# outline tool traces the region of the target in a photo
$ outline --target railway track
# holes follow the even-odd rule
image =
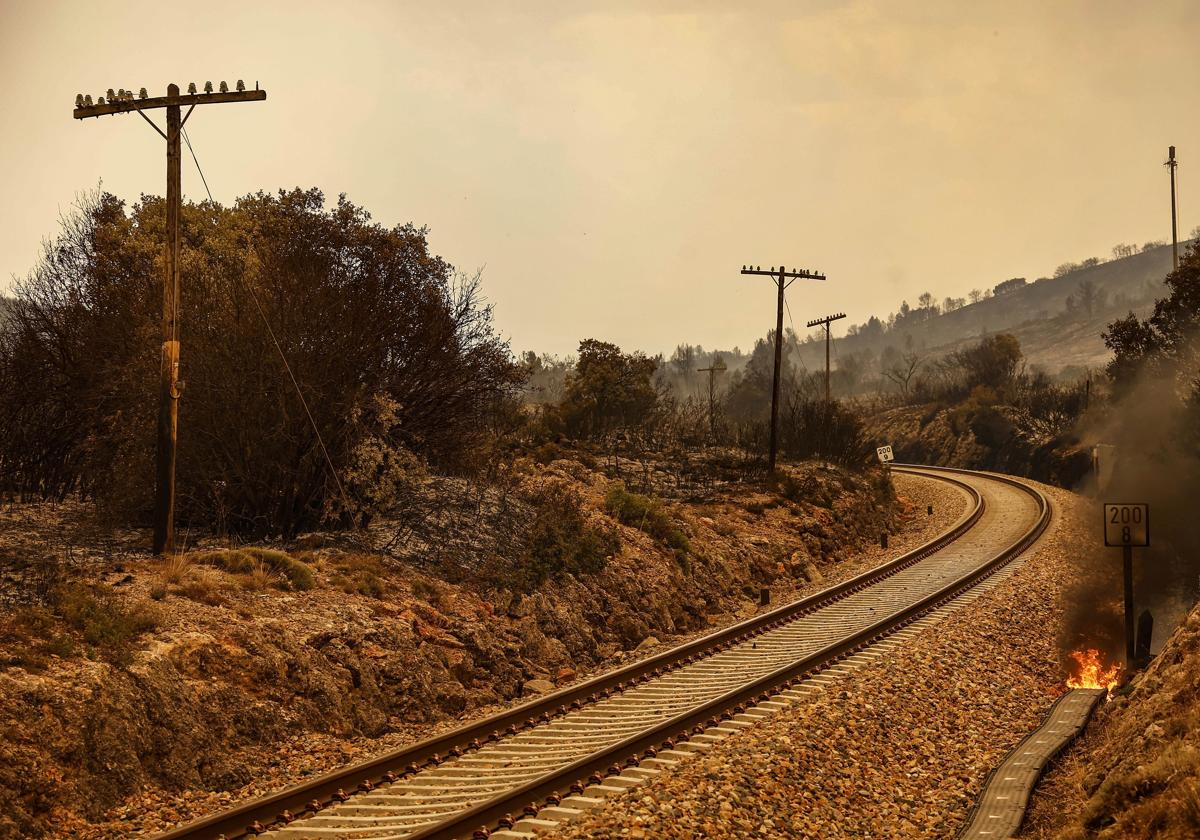
[[[968,510],[947,532],[915,550],[833,587],[671,650],[408,748],[344,769],[160,835],[157,840],[206,840],[252,836],[283,839],[440,840],[468,837],[527,837],[596,804],[605,797],[646,782],[663,770],[816,690],[845,672],[879,657],[914,630],[914,623],[928,623],[989,586],[987,581],[1034,542],[1050,521],[1050,503],[1037,489],[999,475],[899,465],[896,469],[950,483],[969,498]]]

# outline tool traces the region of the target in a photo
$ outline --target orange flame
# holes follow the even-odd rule
[[[1102,656],[1098,650],[1090,649],[1073,651],[1068,655],[1076,662],[1066,684],[1070,688],[1103,688],[1112,691],[1117,685],[1121,667],[1117,662],[1105,667]]]

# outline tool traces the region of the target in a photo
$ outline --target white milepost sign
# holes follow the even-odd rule
[[[894,460],[892,445],[886,445],[877,448],[877,455],[880,461],[885,464]]]
[[[1106,503],[1104,507],[1105,545],[1116,547],[1149,547],[1149,505],[1142,503]]]

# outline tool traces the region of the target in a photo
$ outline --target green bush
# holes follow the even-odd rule
[[[613,482],[608,488],[605,499],[605,509],[621,523],[641,530],[673,550],[679,555],[686,556],[690,550],[690,545],[686,536],[665,511],[662,501],[648,496],[628,491],[622,482]]]
[[[534,460],[539,464],[546,465],[564,456],[561,447],[552,442],[547,442],[536,449],[533,454]]]
[[[259,548],[240,548],[198,552],[192,558],[197,562],[213,566],[233,574],[252,575],[263,569],[273,576],[279,588],[305,591],[313,589],[316,584],[315,576],[308,565],[283,551]]]
[[[609,558],[620,550],[620,539],[615,529],[592,526],[587,520],[579,494],[564,482],[550,482],[537,489],[523,494],[523,499],[530,507],[532,515],[522,531],[519,551],[515,559],[506,560],[497,556],[487,563],[481,573],[484,584],[524,592],[531,591],[558,574],[596,574],[604,568]]]
[[[72,583],[59,588],[52,597],[51,608],[68,626],[82,634],[83,638],[102,658],[120,664],[128,664],[132,658],[132,643],[140,635],[155,628],[159,621],[157,613],[147,604],[124,605],[108,587],[95,587],[80,583]]]
[[[440,609],[444,606],[445,598],[443,590],[438,585],[431,581],[423,578],[415,578],[410,583],[410,587],[414,596],[423,600],[431,605]]]

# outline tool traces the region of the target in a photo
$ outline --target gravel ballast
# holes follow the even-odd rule
[[[959,830],[990,769],[1029,731],[1037,726],[1064,686],[1055,636],[1061,613],[1060,596],[1073,549],[1083,538],[1085,502],[1067,491],[1040,485],[1055,507],[1053,523],[1013,576],[994,591],[961,608],[875,664],[854,672],[822,693],[720,743],[707,752],[665,772],[652,783],[617,798],[549,836],[560,838],[643,837],[874,837],[878,838],[951,837]]]

